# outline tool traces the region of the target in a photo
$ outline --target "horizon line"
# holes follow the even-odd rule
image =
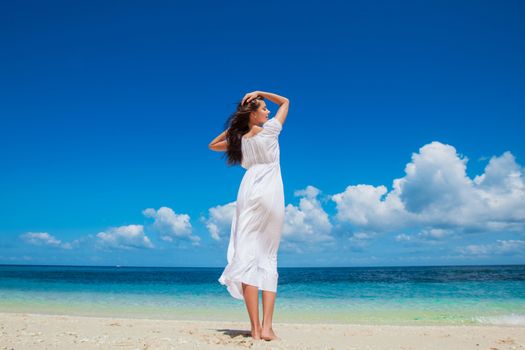
[[[525,262],[521,264],[475,264],[453,265],[383,265],[349,266],[280,266],[279,269],[298,269],[311,268],[315,269],[330,268],[385,268],[408,267],[486,267],[509,266],[525,266]],[[29,267],[33,266],[46,267],[88,267],[111,268],[168,268],[207,269],[211,269],[224,268],[224,266],[144,266],[122,265],[88,265],[44,264],[0,264],[0,267],[9,266],[17,267],[25,266]]]

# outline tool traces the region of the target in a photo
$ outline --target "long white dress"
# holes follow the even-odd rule
[[[241,165],[246,170],[239,187],[236,203],[236,210],[232,220],[230,239],[227,254],[228,263],[219,279],[220,284],[225,285],[233,298],[244,300],[241,283],[259,287],[257,289],[276,292],[278,283],[277,256],[285,214],[283,185],[280,166],[280,152],[278,139],[282,126],[278,119],[272,118],[263,124],[263,129],[253,137],[243,138],[241,142],[243,159]]]

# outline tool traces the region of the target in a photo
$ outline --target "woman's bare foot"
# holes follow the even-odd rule
[[[251,335],[254,340],[261,340],[261,332],[262,328],[258,328],[257,332],[253,327],[251,330]]]
[[[268,340],[266,341],[276,340],[280,340],[281,338],[277,336],[274,332],[272,328],[271,328],[268,330],[263,329],[260,334],[261,334],[261,339]]]

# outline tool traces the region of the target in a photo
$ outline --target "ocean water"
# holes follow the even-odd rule
[[[273,322],[296,323],[395,324],[436,325],[440,324],[459,325],[478,324],[525,325],[525,264],[499,266],[384,267],[314,268],[279,268],[279,282]],[[0,312],[19,312],[161,319],[248,321],[244,301],[233,299],[217,280],[222,272],[221,268],[105,267],[0,265]]]

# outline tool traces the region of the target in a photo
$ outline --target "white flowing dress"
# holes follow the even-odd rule
[[[253,137],[243,138],[241,142],[243,159],[241,165],[246,170],[239,187],[236,203],[236,208],[232,221],[230,239],[227,254],[228,263],[219,279],[219,283],[226,286],[229,293],[234,298],[243,300],[242,283],[258,287],[258,289],[276,292],[278,280],[277,263],[277,254],[281,237],[285,211],[283,185],[280,166],[280,152],[278,138],[283,126],[278,119],[272,118],[263,124],[263,129]]]

